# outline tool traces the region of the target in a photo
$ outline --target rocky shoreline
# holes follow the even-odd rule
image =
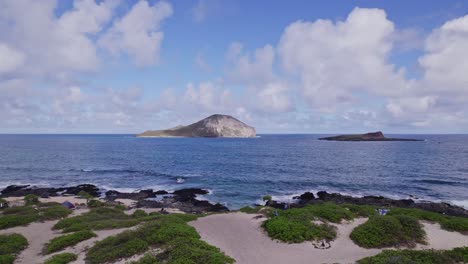
[[[308,204],[313,204],[327,202],[332,202],[338,204],[345,204],[366,205],[386,207],[414,208],[444,214],[450,216],[468,217],[468,210],[461,207],[442,202],[419,201],[417,202],[411,199],[392,199],[381,196],[371,196],[355,197],[347,195],[343,195],[338,193],[329,193],[325,191],[319,191],[316,197],[313,193],[307,192],[293,198],[295,202],[290,204],[273,200],[266,201],[265,205],[280,209],[287,208],[302,207]]]
[[[84,191],[95,197],[100,197],[106,201],[114,202],[119,199],[126,199],[135,200],[137,208],[173,208],[188,213],[227,212],[231,211],[226,206],[219,203],[212,203],[208,201],[197,199],[197,195],[205,195],[209,193],[207,190],[198,188],[189,188],[181,189],[171,192],[163,190],[155,191],[151,189],[128,193],[111,190],[101,193],[100,189],[96,186],[91,184],[82,184],[77,186],[65,187],[37,187],[29,185],[11,185],[3,189],[0,193],[0,198],[25,196],[29,194],[33,194],[43,198],[61,196],[67,196],[78,195],[79,192]],[[419,201],[417,202],[411,199],[392,199],[381,196],[369,196],[357,197],[335,193],[329,193],[325,191],[319,191],[316,196],[310,192],[306,192],[293,198],[294,202],[290,203],[272,200],[266,201],[265,205],[279,209],[302,207],[308,204],[331,202],[342,204],[370,205],[374,206],[385,207],[415,208],[447,215],[452,216],[468,217],[468,210],[461,207],[442,202]]]
[[[94,197],[100,197],[106,201],[113,202],[119,199],[128,199],[136,201],[136,208],[174,208],[186,213],[193,213],[197,214],[211,212],[227,212],[230,210],[225,206],[218,203],[213,204],[208,201],[197,199],[197,195],[204,195],[209,194],[207,190],[196,188],[190,188],[177,190],[173,192],[168,192],[164,190],[155,191],[151,189],[141,190],[137,192],[127,193],[111,190],[101,193],[97,186],[90,184],[82,184],[77,186],[53,188],[55,187],[38,187],[27,185],[10,185],[1,191],[0,198],[4,197],[21,197],[29,194],[33,194],[43,198],[62,196],[67,196],[78,195],[82,190]]]

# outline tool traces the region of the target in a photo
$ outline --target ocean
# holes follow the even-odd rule
[[[208,188],[210,194],[200,198],[222,203],[233,209],[260,202],[263,195],[270,195],[279,200],[290,200],[295,195],[308,191],[316,192],[322,190],[358,196],[367,195],[381,195],[393,198],[411,198],[417,200],[446,201],[468,208],[468,135],[386,135],[392,137],[426,139],[420,142],[345,142],[321,141],[317,138],[327,135],[261,135],[255,138],[137,138],[132,135],[0,135],[0,188],[15,184],[30,184],[40,186],[70,186],[85,183],[95,184],[104,190],[113,189],[127,192],[141,189],[170,190],[192,187]]]

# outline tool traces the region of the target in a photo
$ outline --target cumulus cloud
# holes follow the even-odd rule
[[[24,54],[12,48],[5,44],[1,43],[0,44],[0,74],[4,74],[15,70],[20,66],[23,64],[25,58]]]
[[[425,45],[425,54],[418,60],[424,72],[424,84],[433,89],[444,93],[468,95],[468,29],[468,15],[447,22],[439,28],[435,29],[427,39]]]
[[[139,66],[145,66],[154,64],[159,61],[159,55],[164,34],[160,29],[162,21],[171,16],[173,12],[171,5],[166,2],[158,2],[151,7],[147,1],[138,1],[132,8],[123,18],[113,24],[112,28],[104,35],[99,39],[99,44],[113,54],[117,55],[122,53],[126,54],[133,59],[134,63]]]
[[[352,101],[356,91],[363,91],[381,95],[389,95],[398,93],[405,88],[404,69],[398,69],[387,61],[392,47],[391,37],[394,32],[394,24],[387,19],[385,11],[378,9],[369,9],[355,8],[349,15],[345,21],[339,21],[335,23],[329,20],[318,20],[314,22],[297,21],[288,26],[282,36],[278,47],[283,66],[290,74],[297,74],[300,80],[303,95],[311,103],[319,107],[327,107],[340,103]]]

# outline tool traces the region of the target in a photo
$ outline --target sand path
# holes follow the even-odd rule
[[[310,242],[306,242],[298,244],[287,244],[271,240],[263,231],[260,225],[265,219],[254,219],[255,215],[242,213],[231,213],[227,214],[218,214],[200,218],[190,223],[200,234],[203,240],[214,246],[218,247],[228,255],[234,258],[240,264],[250,264],[267,263],[271,264],[280,263],[298,264],[331,263],[354,263],[356,260],[379,253],[381,249],[365,249],[357,246],[349,239],[349,235],[353,229],[368,220],[364,218],[359,218],[349,223],[345,224],[336,225],[338,229],[338,236],[336,240],[331,243],[331,248],[327,249],[316,249]],[[437,224],[423,223],[427,233],[429,245],[421,246],[417,246],[420,248],[429,248],[444,249],[468,245],[468,237],[458,233],[441,230]]]

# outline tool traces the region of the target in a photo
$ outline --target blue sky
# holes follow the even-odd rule
[[[32,0],[0,1],[0,119],[0,133],[130,133],[190,123],[214,113],[230,114],[256,127],[259,133],[337,133],[382,130],[389,133],[466,133],[468,126],[468,77],[464,76],[468,52],[463,46],[468,43],[468,1],[256,1],[204,0],[192,1],[46,0],[40,3]]]

